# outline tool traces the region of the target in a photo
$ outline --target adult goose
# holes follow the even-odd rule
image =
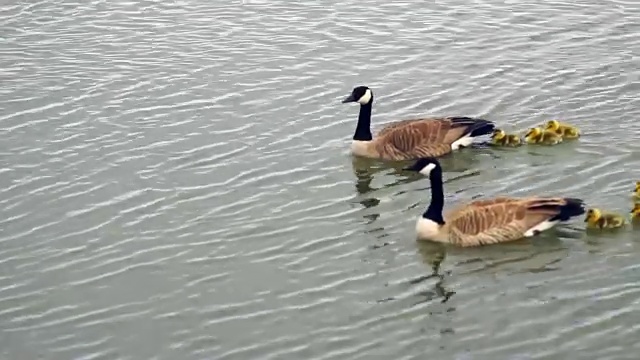
[[[357,156],[397,161],[403,160],[416,159],[423,157],[438,157],[449,153],[454,150],[471,145],[474,137],[491,134],[495,126],[493,122],[478,118],[464,117],[433,117],[398,121],[386,126],[373,138],[370,127],[372,110],[373,96],[371,89],[365,86],[358,86],[353,89],[351,94],[341,103],[356,102],[360,104],[360,111],[351,149],[353,154]]]
[[[474,201],[457,207],[453,209],[443,216],[444,199],[442,173],[442,169],[439,162],[434,158],[422,158],[404,170],[416,171],[430,178],[431,188],[431,201],[427,209],[417,221],[416,230],[418,240],[427,240],[451,244],[462,247],[469,247],[513,241],[533,236],[552,227],[561,222],[585,213],[584,204],[582,199],[557,197],[528,197],[522,198],[500,197],[492,199]]]

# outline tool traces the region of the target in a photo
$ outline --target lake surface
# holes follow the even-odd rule
[[[357,118],[358,106],[339,103],[357,85],[369,85],[375,93],[373,129],[390,121],[424,115],[468,115],[491,119],[507,131],[520,131],[555,117],[579,126],[585,135],[579,141],[546,148],[468,149],[442,159],[448,205],[482,196],[539,194],[581,197],[590,205],[628,214],[634,181],[640,180],[640,5],[637,1],[571,2],[462,1],[432,2],[340,1],[67,1],[7,2],[0,6],[0,156],[0,359],[586,359],[636,359],[640,344],[640,230],[631,228],[612,233],[586,233],[581,218],[530,241],[473,249],[453,249],[415,242],[414,222],[429,202],[428,180],[399,170],[401,165],[352,158],[348,151]]]

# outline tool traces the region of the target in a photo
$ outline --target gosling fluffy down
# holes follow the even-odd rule
[[[554,132],[548,130],[544,130],[539,127],[535,127],[530,129],[529,129],[525,135],[525,141],[529,144],[554,145],[562,142],[563,141],[562,137]]]
[[[491,135],[491,140],[488,144],[495,146],[506,146],[515,147],[521,145],[522,142],[519,136],[515,134],[508,134],[503,130],[499,129],[495,129]]]
[[[357,102],[360,106],[358,121],[353,138],[351,150],[354,155],[364,157],[398,161],[414,159],[427,156],[438,157],[471,145],[476,137],[490,134],[494,129],[494,123],[483,119],[468,117],[433,117],[398,121],[384,127],[374,138],[371,133],[370,127],[373,98],[372,90],[364,85],[354,88],[349,96],[341,102],[346,103]]]
[[[639,223],[640,223],[640,203],[635,203],[634,206],[630,212],[632,221]]]
[[[551,120],[546,123],[545,130],[553,131],[560,136],[565,139],[575,139],[579,138],[581,134],[578,128],[574,126],[565,123],[561,123],[556,120]]]
[[[623,227],[626,223],[625,218],[621,215],[614,213],[609,212],[605,212],[597,208],[593,208],[588,210],[585,217],[584,222],[587,223],[587,228],[598,229],[613,229]]]

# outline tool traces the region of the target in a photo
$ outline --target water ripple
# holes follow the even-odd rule
[[[460,250],[417,245],[412,236],[414,220],[429,200],[426,179],[408,177],[392,165],[350,160],[347,146],[355,126],[358,108],[339,103],[355,85],[370,85],[376,94],[373,124],[376,129],[393,120],[424,115],[470,115],[488,117],[510,131],[519,131],[554,117],[579,125],[585,137],[553,148],[464,151],[444,160],[447,201],[453,204],[481,196],[540,194],[582,197],[591,205],[627,213],[633,181],[640,180],[636,120],[640,114],[637,60],[640,7],[635,2],[526,4],[494,1],[436,3],[364,1],[331,2],[237,1],[222,6],[196,0],[170,2],[38,2],[1,5],[0,130],[3,139],[0,186],[0,313],[2,354],[9,358],[83,358],[350,359],[377,357],[409,360],[426,353],[437,358],[627,358],[636,347],[637,248],[633,231],[586,236],[579,220],[538,239],[495,248]]]

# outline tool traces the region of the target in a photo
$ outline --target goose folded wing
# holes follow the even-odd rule
[[[533,203],[527,199],[504,199],[484,200],[478,201],[460,211],[449,221],[451,242],[463,247],[484,245],[518,240],[524,237],[525,232],[556,214],[547,207],[537,207],[538,203]]]
[[[410,125],[416,122],[422,121],[422,119],[410,119],[408,120],[403,120],[394,122],[386,125],[377,133],[377,137],[383,136],[389,133],[405,126]]]
[[[445,219],[453,219],[457,217],[460,213],[469,209],[472,207],[480,207],[492,205],[500,203],[511,202],[518,202],[522,200],[517,198],[503,197],[497,197],[490,199],[483,199],[477,200],[464,204],[460,204],[450,209],[445,215]]]
[[[384,155],[387,158],[397,160],[406,160],[415,159],[423,157],[438,157],[448,153],[451,151],[451,146],[444,144],[420,144],[406,151],[397,148],[394,144],[388,143],[380,143],[377,149],[379,153]]]
[[[401,151],[407,152],[419,146],[438,144],[444,144],[449,145],[456,140],[460,138],[466,129],[466,127],[455,124],[450,120],[445,118],[436,118],[432,119],[426,119],[416,120],[383,131],[382,135],[384,139],[382,142],[393,145],[396,148]]]

